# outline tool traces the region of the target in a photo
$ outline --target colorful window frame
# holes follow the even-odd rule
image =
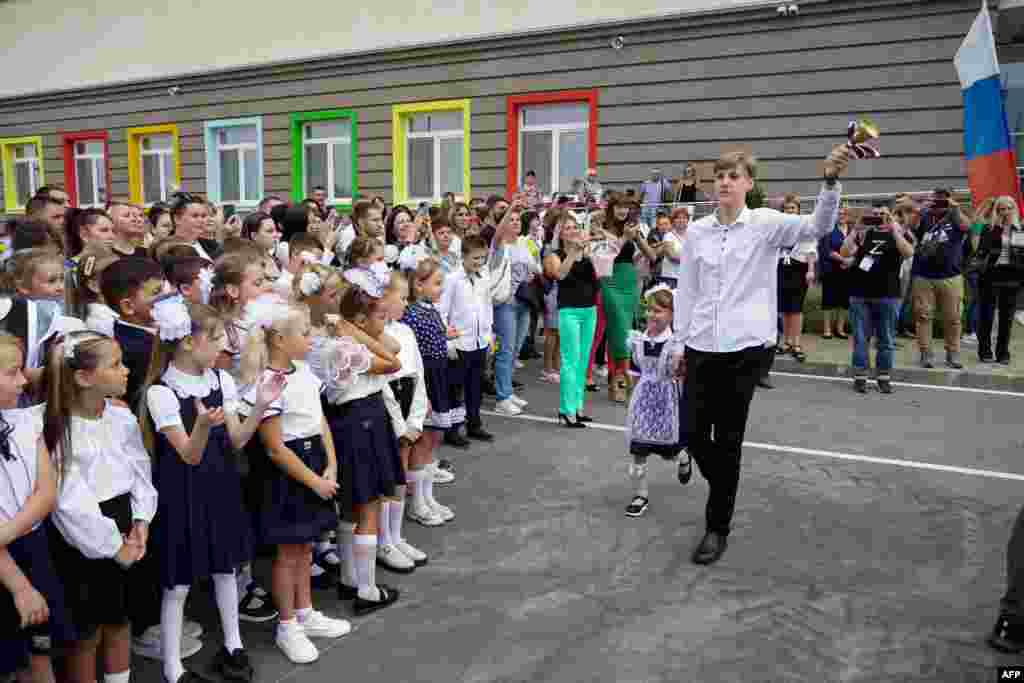
[[[516,192],[518,188],[519,162],[520,113],[521,107],[561,103],[587,103],[589,110],[587,152],[589,169],[597,166],[598,89],[588,90],[557,91],[551,92],[509,96],[506,103],[507,131],[507,164],[506,187],[509,194]]]
[[[82,131],[63,134],[61,138],[64,166],[65,188],[72,206],[82,206],[81,199],[78,195],[78,179],[75,148],[78,143],[103,142],[103,161],[107,193],[109,198],[112,179],[111,174],[109,143],[109,135],[107,131]]]
[[[265,182],[264,175],[264,155],[262,117],[217,120],[204,123],[204,144],[205,150],[207,198],[211,201],[219,203],[227,201],[243,208],[252,208],[257,206],[264,193]],[[244,199],[246,188],[244,174],[240,174],[239,184],[240,192],[243,198],[224,198],[221,185],[221,169],[220,148],[217,142],[217,133],[224,129],[234,127],[255,127],[256,131],[255,149],[258,155],[257,166],[257,199]]]
[[[350,208],[359,191],[358,148],[358,128],[356,111],[350,109],[336,109],[308,112],[298,112],[290,115],[290,136],[292,152],[292,200],[298,202],[307,197],[305,187],[305,154],[303,134],[303,127],[309,122],[347,120],[351,130],[351,163],[352,173],[351,184],[352,198],[347,202],[334,202],[333,205],[339,208]]]
[[[393,205],[409,201],[406,151],[407,145],[406,122],[411,115],[445,111],[461,111],[463,116],[463,196],[467,199],[472,196],[470,158],[471,101],[468,99],[431,101],[392,106],[392,156],[393,162],[392,179]]]
[[[128,144],[129,184],[129,193],[131,201],[140,205],[145,204],[143,195],[140,140],[144,137],[152,135],[170,135],[172,139],[173,168],[175,177],[169,180],[167,187],[167,195],[173,192],[176,185],[180,190],[181,182],[181,166],[180,143],[178,129],[175,124],[162,124],[158,125],[130,128],[126,130],[126,139]]]
[[[2,168],[4,188],[4,203],[5,211],[9,213],[24,213],[26,206],[17,204],[17,193],[15,167],[15,156],[14,147],[29,144],[35,145],[36,157],[38,164],[34,171],[35,183],[35,190],[45,185],[45,176],[41,135],[11,138],[0,138],[0,168]]]

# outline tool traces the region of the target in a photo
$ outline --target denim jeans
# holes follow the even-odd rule
[[[899,298],[877,298],[867,299],[859,297],[850,297],[849,317],[852,329],[854,344],[852,363],[856,376],[866,376],[869,363],[869,348],[868,343],[871,334],[878,337],[878,345],[876,367],[879,375],[888,375],[893,366],[895,344],[894,340],[896,319],[902,302]]]
[[[506,400],[513,394],[512,379],[514,363],[529,332],[530,320],[530,308],[518,300],[514,300],[494,306],[494,329],[498,339],[498,349],[495,355],[495,375],[496,397],[498,401]]]
[[[967,292],[967,302],[965,314],[964,330],[964,334],[970,335],[976,332],[979,318],[979,298],[978,275],[964,275],[964,281]]]

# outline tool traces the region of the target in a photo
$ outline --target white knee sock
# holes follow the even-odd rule
[[[400,486],[395,489],[398,500],[390,502],[391,509],[389,518],[390,522],[390,533],[393,542],[398,543],[402,541],[402,525],[404,512],[406,491],[406,486]]]
[[[365,600],[379,600],[380,596],[375,581],[376,554],[377,536],[370,534],[355,534],[353,553],[355,557],[356,570],[358,581],[358,595]]]
[[[107,674],[104,675],[104,683],[130,683],[130,669],[122,672]],[[177,679],[172,679],[172,683],[176,680]]]
[[[647,471],[647,464],[631,463],[628,471],[629,477],[632,481],[634,486],[634,495],[648,498]]]
[[[379,509],[378,526],[378,542],[382,545],[390,545],[394,543],[394,539],[391,538],[389,518],[391,508],[389,499],[382,498],[378,505]]]
[[[407,479],[412,486],[412,504],[414,510],[425,505],[424,497],[424,481],[426,472],[422,469],[411,469],[408,473]]]
[[[340,521],[338,527],[338,539],[341,558],[340,573],[340,581],[345,585],[351,587],[357,586],[358,582],[355,563],[354,552],[354,533],[356,526],[353,522]]]
[[[428,469],[423,469],[422,474],[423,497],[427,501],[428,505],[433,506],[437,504],[437,502],[434,498],[433,493],[434,484],[432,472]]]
[[[214,574],[212,578],[214,585],[216,601],[221,620],[225,646],[229,653],[243,648],[240,634],[237,583],[234,574]]]
[[[161,647],[164,675],[169,683],[175,683],[185,672],[181,656],[181,648],[184,620],[185,603],[190,590],[188,586],[177,586],[170,589],[164,589],[161,607]],[[114,683],[108,674],[105,678],[105,683]]]

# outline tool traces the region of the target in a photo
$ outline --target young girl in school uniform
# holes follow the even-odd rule
[[[255,404],[248,420],[238,420],[238,394],[234,380],[226,372],[213,369],[226,340],[224,321],[209,305],[187,306],[180,294],[171,294],[154,303],[153,316],[159,332],[160,344],[147,374],[143,392],[146,400],[141,417],[148,447],[154,452],[154,483],[159,494],[158,517],[153,533],[163,591],[161,614],[163,669],[167,683],[203,680],[182,666],[182,640],[185,603],[192,583],[211,576],[225,640],[214,661],[214,667],[227,679],[251,681],[254,672],[241,640],[238,613],[238,590],[234,569],[251,558],[249,520],[243,505],[241,482],[231,451],[242,449],[255,432],[265,411],[280,395],[286,381],[281,373],[269,375],[255,391]]]
[[[348,633],[352,627],[344,619],[332,619],[313,609],[310,578],[313,542],[338,523],[333,500],[338,489],[334,442],[319,401],[323,385],[303,360],[310,350],[311,325],[308,309],[292,304],[264,301],[250,311],[252,322],[240,369],[243,384],[252,387],[244,394],[239,411],[244,415],[257,414],[258,377],[284,373],[287,383],[283,392],[261,415],[258,447],[250,449],[251,476],[259,488],[255,527],[260,542],[278,547],[272,566],[272,595],[280,614],[275,643],[294,664],[314,662],[320,654],[309,638],[338,638]]]
[[[340,311],[342,317],[341,332],[348,335],[348,329],[356,329],[378,343],[367,345],[372,354],[367,371],[341,386],[326,373],[325,411],[334,441],[345,444],[341,460],[342,493],[341,497],[342,521],[338,527],[339,542],[342,552],[342,566],[339,598],[353,600],[355,614],[362,615],[393,604],[399,597],[398,589],[376,583],[375,570],[377,559],[379,504],[382,499],[394,496],[397,487],[405,484],[395,431],[385,400],[394,400],[386,375],[401,369],[397,355],[380,347],[389,310],[382,300],[388,280],[376,277],[372,271],[355,268],[345,272],[346,282],[350,285],[342,296]],[[329,363],[321,362],[320,367],[328,367]]]
[[[74,683],[95,683],[97,651],[102,647],[105,683],[128,683],[130,679],[130,625],[128,619],[128,585],[132,566],[147,553],[149,525],[157,509],[157,493],[152,483],[150,458],[144,447],[138,421],[129,409],[114,405],[109,398],[125,394],[129,370],[123,365],[121,348],[112,338],[89,331],[71,332],[50,348],[44,378],[43,431],[45,446],[59,464],[60,487],[49,536],[57,570],[65,589],[65,597],[77,638],[66,659],[66,679]]]
[[[627,441],[632,460],[627,473],[634,486],[634,496],[625,512],[627,516],[638,517],[645,513],[649,505],[647,478],[647,457],[657,455],[670,462],[678,462],[677,478],[682,485],[688,483],[692,474],[691,458],[686,451],[687,438],[680,425],[680,416],[684,410],[682,384],[674,375],[671,359],[676,353],[672,341],[673,293],[665,284],[658,284],[644,295],[648,308],[647,329],[642,332],[635,332],[630,336],[631,364],[630,371],[636,381],[628,409],[626,424]]]
[[[416,270],[411,273],[410,282],[412,303],[406,308],[402,320],[414,333],[423,365],[423,380],[431,411],[424,422],[424,433],[413,447],[410,457],[409,478],[412,488],[412,501],[408,514],[410,519],[426,526],[435,526],[453,519],[455,515],[450,509],[438,503],[433,496],[434,474],[434,453],[439,446],[446,431],[465,422],[465,408],[453,405],[450,401],[447,343],[460,335],[456,329],[446,327],[436,306],[440,299],[443,288],[444,274],[440,263],[432,258],[421,261]]]
[[[40,410],[15,410],[19,398],[28,382],[23,373],[24,357],[20,341],[9,333],[0,333],[0,481],[0,568],[0,617],[4,635],[0,636],[0,680],[15,672],[18,683],[54,683],[49,650],[53,645],[74,640],[64,609],[63,588],[56,575],[43,522],[53,509],[56,501],[56,481],[48,452],[41,438],[42,423]]]

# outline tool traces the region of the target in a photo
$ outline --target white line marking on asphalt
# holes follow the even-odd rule
[[[868,463],[959,474],[1012,481],[1024,481],[1024,474],[1013,473],[909,460],[887,458],[798,447],[746,441],[742,444],[746,447],[783,453]],[[510,416],[491,411],[481,410],[483,414],[515,420],[520,420],[553,424],[558,424],[558,419],[525,414]],[[594,422],[588,424],[587,428],[619,432],[626,431],[623,426]]]
[[[986,389],[913,383],[893,381],[893,386],[931,390],[938,390],[992,395],[1019,398],[1024,398],[1024,393],[1004,390]],[[789,377],[803,379],[820,380],[838,382],[852,383],[852,377],[828,376],[771,371],[772,376]],[[868,378],[870,383],[876,383],[876,380]]]

